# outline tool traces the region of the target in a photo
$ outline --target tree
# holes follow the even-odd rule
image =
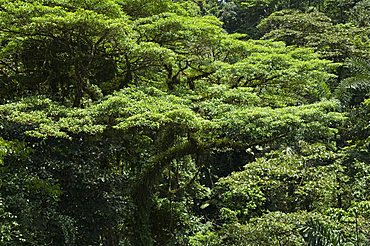
[[[0,181],[0,217],[1,243],[13,245],[215,245],[304,245],[306,236],[328,240],[330,232],[313,237],[327,227],[343,236],[343,242],[367,244],[369,231],[368,124],[368,102],[364,96],[356,107],[345,107],[333,97],[331,89],[343,78],[334,74],[339,62],[352,53],[362,57],[368,53],[367,31],[358,24],[338,24],[310,7],[323,6],[329,1],[132,1],[114,0],[102,2],[91,0],[86,1],[56,0],[0,1]],[[259,26],[265,34],[264,40],[250,40],[246,34],[228,34],[222,27],[245,30],[258,37],[254,27],[260,19],[269,15]],[[224,23],[208,13],[216,13],[229,21]],[[246,21],[244,26],[234,26],[239,17]],[[265,40],[269,38],[283,41]]]
[[[115,78],[117,67],[115,60],[115,53],[122,48],[122,39],[117,40],[117,36],[122,37],[130,34],[130,29],[127,25],[128,21],[125,15],[114,1],[97,2],[92,1],[78,4],[73,1],[47,1],[42,4],[38,1],[23,2],[19,1],[0,1],[2,11],[1,20],[1,56],[2,84],[5,88],[3,95],[5,99],[12,99],[28,95],[48,95],[56,100],[71,106],[79,107],[85,104],[84,100],[96,100],[100,98],[102,92],[98,85],[103,82]]]
[[[249,87],[261,97],[264,99],[266,104],[282,106],[285,105],[295,105],[308,102],[313,102],[322,97],[330,98],[330,94],[327,83],[329,79],[334,77],[326,67],[331,62],[320,59],[312,50],[306,49],[298,49],[291,47],[286,47],[283,43],[256,41],[249,41],[245,43],[246,50],[250,50],[250,54],[244,59],[229,65],[227,65],[217,71],[218,80],[231,85],[231,87]]]
[[[258,26],[259,30],[264,34],[263,38],[283,41],[290,45],[295,45],[299,46],[312,47],[324,57],[336,62],[343,62],[347,58],[351,56],[366,56],[369,41],[367,35],[368,31],[363,28],[359,28],[351,24],[339,24],[335,25],[325,14],[315,11],[305,13],[292,10],[284,10],[275,13],[262,20]]]
[[[351,11],[350,20],[360,27],[369,27],[370,23],[369,17],[365,14],[369,11],[370,6],[370,2],[366,0],[365,0],[357,3],[353,9]]]

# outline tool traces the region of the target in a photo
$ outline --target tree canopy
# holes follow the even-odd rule
[[[79,1],[73,0],[0,0],[0,245],[9,245],[241,245],[368,245],[370,240],[369,145],[369,24],[367,13],[369,1],[310,0],[306,1],[254,0],[200,1],[140,0]]]

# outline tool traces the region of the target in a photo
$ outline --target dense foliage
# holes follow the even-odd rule
[[[259,245],[370,245],[370,144],[368,120],[370,116],[370,38],[369,1],[317,0],[229,0],[225,1],[207,0],[105,0],[0,0],[0,245]]]

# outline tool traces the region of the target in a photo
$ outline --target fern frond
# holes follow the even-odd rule
[[[369,72],[370,70],[370,59],[366,59],[361,57],[354,57],[352,58],[347,60],[346,62],[346,66],[350,68],[351,72],[358,74],[364,74]]]
[[[318,86],[318,94],[319,98],[330,98],[331,96],[331,92],[330,88],[327,83],[323,82]]]
[[[312,219],[311,219],[306,222],[306,224],[302,229],[301,233],[308,246],[339,246],[343,244],[344,242],[344,238],[340,232],[319,221],[316,221]]]
[[[358,57],[354,57],[346,61],[346,66],[350,69],[352,76],[341,81],[335,92],[336,97],[345,104],[349,104],[354,97],[359,96],[360,100],[365,95],[369,94],[370,90],[370,59],[366,59]]]
[[[370,87],[370,76],[368,75],[358,75],[356,76],[344,79],[340,85],[341,87],[349,89],[360,90],[368,90]]]

